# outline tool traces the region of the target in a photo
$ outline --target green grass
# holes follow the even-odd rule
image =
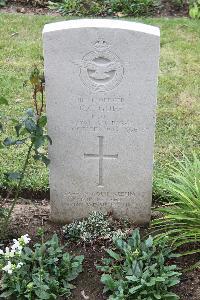
[[[161,30],[161,54],[158,99],[157,128],[156,134],[155,157],[154,180],[154,187],[155,193],[158,193],[157,184],[159,178],[167,174],[169,165],[174,163],[174,157],[181,157],[183,152],[190,155],[194,150],[199,151],[198,146],[200,126],[200,75],[200,21],[183,18],[181,19],[153,18],[155,19],[142,19],[142,22],[159,26]],[[44,24],[64,19],[63,17],[5,14],[1,13],[0,19],[0,95],[6,97],[9,101],[10,105],[7,111],[8,115],[17,116],[22,115],[26,108],[30,107],[31,96],[29,87],[23,87],[23,82],[28,78],[31,67],[36,63],[42,66],[43,61],[42,56],[42,38],[41,34]],[[19,169],[22,164],[25,150],[23,147],[0,151],[0,185],[3,181],[3,173],[15,169]],[[34,190],[39,190],[48,188],[48,173],[45,167],[39,163],[32,162],[27,175],[24,181],[24,188],[30,188]]]

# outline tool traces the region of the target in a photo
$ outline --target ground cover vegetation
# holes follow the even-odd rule
[[[0,288],[2,292],[0,298],[5,299],[30,299],[28,300],[37,299],[62,299],[59,297],[69,297],[74,286],[71,282],[82,272],[82,264],[84,257],[82,256],[73,256],[64,251],[64,247],[62,247],[56,234],[48,241],[44,242],[42,237],[42,243],[36,243],[33,248],[28,246],[30,239],[27,234],[16,240],[15,238],[11,247],[6,247],[5,251],[1,249],[0,252],[0,270],[2,274]],[[40,235],[43,235],[42,230],[40,230]]]
[[[184,245],[189,245],[190,250],[182,255],[188,254],[199,253],[200,249],[199,242],[200,244],[200,160],[195,154],[191,160],[184,156],[184,162],[178,161],[178,167],[171,167],[171,176],[162,181],[161,184],[163,191],[169,193],[170,201],[167,206],[159,207],[158,209],[163,215],[159,218],[155,219],[152,223],[156,229],[156,237],[158,244],[162,239],[166,240],[166,235],[169,244],[171,248],[177,249]],[[200,261],[196,263],[200,266]]]
[[[164,243],[161,243],[155,247],[153,238],[150,235],[145,241],[141,241],[139,230],[137,228],[127,240],[120,238],[114,238],[115,250],[107,249],[106,251],[109,256],[103,259],[103,265],[96,267],[103,272],[101,279],[102,283],[105,285],[104,292],[108,292],[110,295],[108,299],[111,300],[123,300],[127,299],[146,300],[154,300],[158,299],[167,300],[175,300],[180,298],[176,295],[168,290],[180,282],[179,278],[181,274],[177,269],[176,265],[167,265],[165,261],[173,256],[170,249],[166,248]]]
[[[145,23],[159,26],[161,29],[161,54],[158,98],[157,121],[154,172],[154,190],[155,198],[159,198],[160,192],[158,178],[166,177],[168,173],[169,165],[176,164],[176,158],[181,158],[183,153],[190,156],[193,151],[199,152],[199,115],[200,105],[199,100],[200,92],[198,88],[200,84],[200,79],[198,75],[200,69],[198,62],[200,58],[199,50],[200,46],[200,30],[199,21],[186,19],[144,19]],[[9,106],[1,106],[1,112],[9,118],[21,118],[30,106],[30,102],[32,98],[32,91],[30,85],[24,86],[24,83],[30,75],[30,71],[36,62],[41,70],[43,66],[41,32],[45,23],[64,19],[62,17],[42,16],[30,16],[1,14],[0,19],[1,48],[0,55],[0,74],[1,96],[8,100]],[[5,148],[0,150],[0,180],[1,190],[5,187],[4,174],[17,171],[22,169],[24,155],[27,150],[27,145],[23,144],[16,147]],[[40,190],[44,191],[48,189],[48,171],[41,161],[36,162],[31,157],[27,172],[27,176],[23,179],[22,188],[34,191]],[[8,125],[1,134],[1,140],[13,135],[13,126]],[[9,183],[11,187],[14,183]],[[128,20],[134,20],[129,17]]]
[[[47,142],[52,143],[51,139],[46,132],[45,126],[47,122],[47,118],[44,112],[45,108],[44,97],[44,77],[35,66],[31,72],[29,81],[32,87],[33,96],[32,103],[33,103],[32,107],[28,108],[24,117],[20,118],[10,118],[5,115],[1,113],[1,117],[0,128],[2,133],[4,133],[5,123],[12,123],[12,127],[14,127],[14,134],[12,131],[12,136],[4,137],[0,142],[0,147],[1,149],[13,147],[17,147],[21,145],[26,145],[26,150],[22,159],[23,161],[21,169],[16,171],[16,170],[10,172],[4,173],[4,180],[3,184],[8,187],[13,181],[17,184],[14,193],[14,199],[11,207],[7,211],[6,215],[5,210],[2,216],[4,220],[0,230],[0,236],[2,236],[9,223],[10,218],[19,196],[19,192],[22,186],[23,182],[29,163],[31,157],[36,161],[42,161],[47,167],[50,161],[44,152],[43,145]],[[7,99],[1,96],[0,99],[0,105],[9,105]],[[1,208],[2,213],[3,208]]]
[[[100,239],[107,240],[111,240],[115,237],[126,237],[128,233],[125,229],[125,224],[129,222],[125,220],[121,224],[124,228],[123,232],[120,228],[116,230],[115,228],[113,219],[111,215],[100,213],[102,212],[91,212],[88,217],[81,220],[77,220],[63,227],[63,231],[65,238],[70,240],[73,241],[81,241],[84,243],[91,243],[96,241]]]

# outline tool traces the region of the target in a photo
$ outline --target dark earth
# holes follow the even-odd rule
[[[49,219],[50,206],[48,199],[32,201],[21,199],[15,208],[8,232],[8,236],[7,240],[3,241],[6,246],[12,239],[28,233],[32,239],[32,243],[38,242],[37,234],[36,233],[38,228],[42,227],[45,233],[45,239],[50,239],[53,233],[57,233],[64,245],[67,241],[62,234],[62,226],[52,223]],[[95,300],[102,300],[107,299],[106,295],[103,295],[103,286],[100,281],[100,276],[95,267],[95,263],[100,261],[105,254],[104,249],[108,247],[108,241],[104,240],[99,240],[92,244],[85,244],[68,242],[67,251],[77,255],[82,254],[85,256],[83,268],[83,271],[75,281],[76,288],[73,292],[72,296],[69,300],[80,300],[84,299]],[[181,300],[200,300],[200,269],[196,269],[191,271],[183,272],[181,282],[174,290],[180,297]],[[200,255],[192,255],[179,258],[174,262],[183,270],[200,260]],[[148,231],[147,226],[141,228],[141,232],[146,235]],[[120,222],[116,220],[116,229],[120,227]],[[7,201],[5,206],[10,205],[12,200]],[[134,225],[130,225],[130,231],[137,226]]]

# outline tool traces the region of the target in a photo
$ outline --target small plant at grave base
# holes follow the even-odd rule
[[[167,206],[156,209],[164,215],[160,219],[155,219],[152,223],[156,230],[157,235],[156,238],[157,243],[164,239],[168,238],[168,242],[172,248],[177,248],[186,244],[190,244],[190,250],[194,242],[199,243],[200,241],[200,159],[194,154],[192,160],[184,156],[184,162],[178,161],[178,167],[172,167],[171,174],[171,178],[163,180],[160,185],[165,190],[169,193],[171,204],[170,202]],[[200,252],[200,248],[196,248],[187,253],[193,253]]]
[[[103,236],[110,236],[111,232],[110,224],[106,215],[100,212],[94,212],[89,215],[89,217],[79,221],[75,221],[72,223],[63,227],[63,232],[64,232],[67,239],[76,240],[80,239],[84,241],[85,242],[91,242],[91,241]]]
[[[10,248],[6,247],[5,251],[0,250],[0,270],[2,274],[2,278],[0,284],[1,293],[0,298],[7,299],[31,299],[59,299],[59,297],[69,297],[74,286],[70,283],[82,272],[82,264],[84,257],[82,256],[73,256],[66,252],[64,252],[64,247],[60,245],[57,235],[55,234],[52,239],[45,242],[35,244],[33,251],[28,245],[30,239],[28,235],[24,235],[17,240],[13,240],[13,244]]]
[[[189,14],[192,19],[200,19],[200,0],[192,0],[189,8]]]
[[[98,239],[110,239],[114,236],[112,235],[121,236],[126,236],[126,233],[121,231],[120,229],[116,231],[112,228],[111,222],[107,214],[104,214],[100,212],[94,212],[90,213],[89,217],[79,221],[75,221],[72,223],[63,227],[63,231],[65,235],[66,238],[71,240],[74,241],[81,240],[84,242],[92,242]]]
[[[22,170],[11,172],[5,174],[5,182],[9,183],[8,182],[12,180],[16,182],[16,187],[14,199],[12,204],[5,218],[1,232],[1,235],[5,234],[5,230],[7,227],[12,213],[16,203],[18,199],[19,194],[27,168],[29,164],[30,158],[37,160],[41,160],[47,167],[50,161],[44,153],[44,149],[42,149],[46,141],[52,142],[49,136],[46,134],[45,127],[47,120],[44,110],[45,110],[44,97],[44,78],[37,67],[35,67],[31,73],[30,77],[30,81],[33,91],[33,108],[29,108],[26,112],[25,116],[20,120],[15,119],[13,118],[8,120],[14,125],[15,132],[13,137],[7,137],[0,141],[0,148],[19,147],[22,145],[26,145],[27,146],[25,155]],[[8,105],[8,101],[4,97],[0,97],[0,105]],[[2,120],[0,124],[0,130],[2,134],[4,131],[4,125]],[[1,116],[1,120],[6,119]]]
[[[110,258],[106,258],[102,259],[103,265],[97,267],[103,274],[101,277],[101,282],[105,285],[104,292],[109,294],[109,300],[133,300],[131,299],[140,300],[155,300],[159,299],[166,300],[175,300],[180,298],[176,295],[168,290],[180,282],[179,276],[182,274],[177,271],[177,267],[174,265],[167,265],[166,260],[173,256],[170,250],[165,247],[164,243],[156,247],[154,243],[153,239],[150,235],[145,241],[141,241],[139,230],[137,228],[128,240],[118,239],[114,239],[115,251],[111,249],[106,250]]]

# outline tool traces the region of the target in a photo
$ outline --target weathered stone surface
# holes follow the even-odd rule
[[[86,216],[93,210],[112,211],[115,216],[129,218],[138,223],[149,222],[152,193],[152,172],[157,80],[159,49],[159,28],[131,22],[111,20],[93,20],[78,20],[55,23],[46,25],[43,32],[44,42],[45,70],[47,102],[48,130],[54,144],[49,147],[50,167],[50,180],[52,219],[59,222],[66,222]]]

